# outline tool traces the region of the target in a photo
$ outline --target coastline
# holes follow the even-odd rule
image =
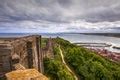
[[[99,55],[109,59],[110,60],[116,62],[120,62],[120,53],[118,52],[113,52],[106,49],[104,48],[107,47],[111,47],[112,46],[112,48],[116,48],[119,49],[119,47],[113,46],[112,45],[104,43],[72,43],[74,44],[80,47],[81,47],[81,46],[90,50],[98,54]]]
[[[80,36],[79,33],[50,33],[52,34],[46,33],[48,34],[42,33],[8,33],[10,34],[6,33],[0,33],[0,39],[4,39],[4,38],[8,39],[15,38],[13,39],[26,36],[31,35],[36,35],[34,34],[41,35],[46,38],[50,38],[48,37],[54,38],[58,36],[62,38],[71,42],[72,43],[77,43],[75,44],[79,43],[83,44],[82,43],[84,44],[86,43],[88,44],[85,45],[90,47],[92,46],[87,43],[89,43],[92,44],[90,43],[97,44],[93,47],[100,47],[102,46],[99,44],[101,44],[105,45],[101,47],[110,47],[110,48],[106,48],[109,49],[111,51],[116,52],[120,52],[120,48],[119,50],[120,46],[120,41],[119,43],[120,38],[106,36],[104,37],[101,35],[105,34],[113,34],[111,33],[84,33],[80,33]],[[114,34],[120,34],[118,33],[113,33]],[[93,36],[96,35],[98,36]],[[97,34],[101,34],[99,35]],[[113,46],[111,47],[109,46]],[[92,35],[93,34],[95,35]]]
[[[95,35],[102,36],[115,37],[120,38],[120,33],[81,33],[79,34],[90,35]]]

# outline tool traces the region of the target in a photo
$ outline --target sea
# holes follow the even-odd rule
[[[52,33],[54,34],[50,33],[33,33],[35,34],[31,33],[0,33],[0,38],[3,37],[1,38],[10,37],[8,38],[15,37],[19,37],[31,35],[43,35],[41,36],[47,38],[51,37],[52,38],[59,37],[69,41],[72,43],[104,43],[112,45],[109,47],[103,47],[103,48],[108,50],[109,51],[113,52],[120,53],[120,49],[113,48],[113,46],[120,47],[120,38],[116,37],[105,36],[97,35],[88,35],[76,33]]]

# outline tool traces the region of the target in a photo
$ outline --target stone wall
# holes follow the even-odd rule
[[[46,43],[46,47],[42,48],[42,52],[44,57],[53,58],[54,58],[53,47],[54,44],[52,38],[48,38],[47,42]]]
[[[14,65],[15,64],[19,63],[23,66],[28,69],[30,68],[34,68],[38,70],[39,72],[43,73],[43,55],[41,51],[41,36],[33,35],[34,36],[19,37],[21,38],[12,39],[6,42],[6,39],[4,43],[5,44],[8,45],[4,48],[6,49],[2,49],[3,47],[1,46],[0,49],[0,57],[3,57],[3,55],[6,55],[6,57],[7,58],[3,59],[0,58],[0,71],[3,68],[1,64],[2,64],[7,65],[7,67],[10,69],[7,71],[12,71],[14,68],[15,70]],[[2,41],[0,44],[1,45],[3,44],[3,43]],[[8,46],[9,44],[9,48],[7,48]],[[5,64],[5,60],[7,63]]]

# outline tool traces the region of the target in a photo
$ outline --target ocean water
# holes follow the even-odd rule
[[[71,42],[72,43],[80,42],[85,43],[105,43],[113,45],[110,47],[108,47],[104,48],[110,51],[115,52],[116,52],[120,53],[120,49],[115,49],[111,47],[114,46],[120,47],[120,38],[114,37],[103,36],[95,35],[91,35],[77,34],[66,34],[62,33],[60,34],[38,34],[43,36],[41,37],[48,37],[46,38],[50,37],[54,38],[57,37],[57,36],[67,40]],[[23,33],[24,34],[18,33],[14,33],[10,34],[12,33],[8,34],[9,33],[3,34],[4,33],[0,34],[0,37],[18,37],[30,35],[34,35],[33,34]]]
[[[80,43],[78,42],[83,43],[105,43],[113,45],[110,47],[101,47],[108,50],[114,52],[120,53],[120,49],[116,49],[112,47],[115,46],[120,47],[120,38],[115,37],[103,36],[95,35],[91,35],[77,34],[46,34],[42,36],[47,37],[57,37],[58,36],[71,42],[72,43],[77,43],[75,42]]]

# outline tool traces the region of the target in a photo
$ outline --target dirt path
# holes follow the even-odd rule
[[[79,80],[75,73],[71,70],[67,64],[64,59],[64,56],[60,47],[59,45],[60,55],[61,55],[62,61],[65,66],[73,76],[74,76],[75,80]]]

